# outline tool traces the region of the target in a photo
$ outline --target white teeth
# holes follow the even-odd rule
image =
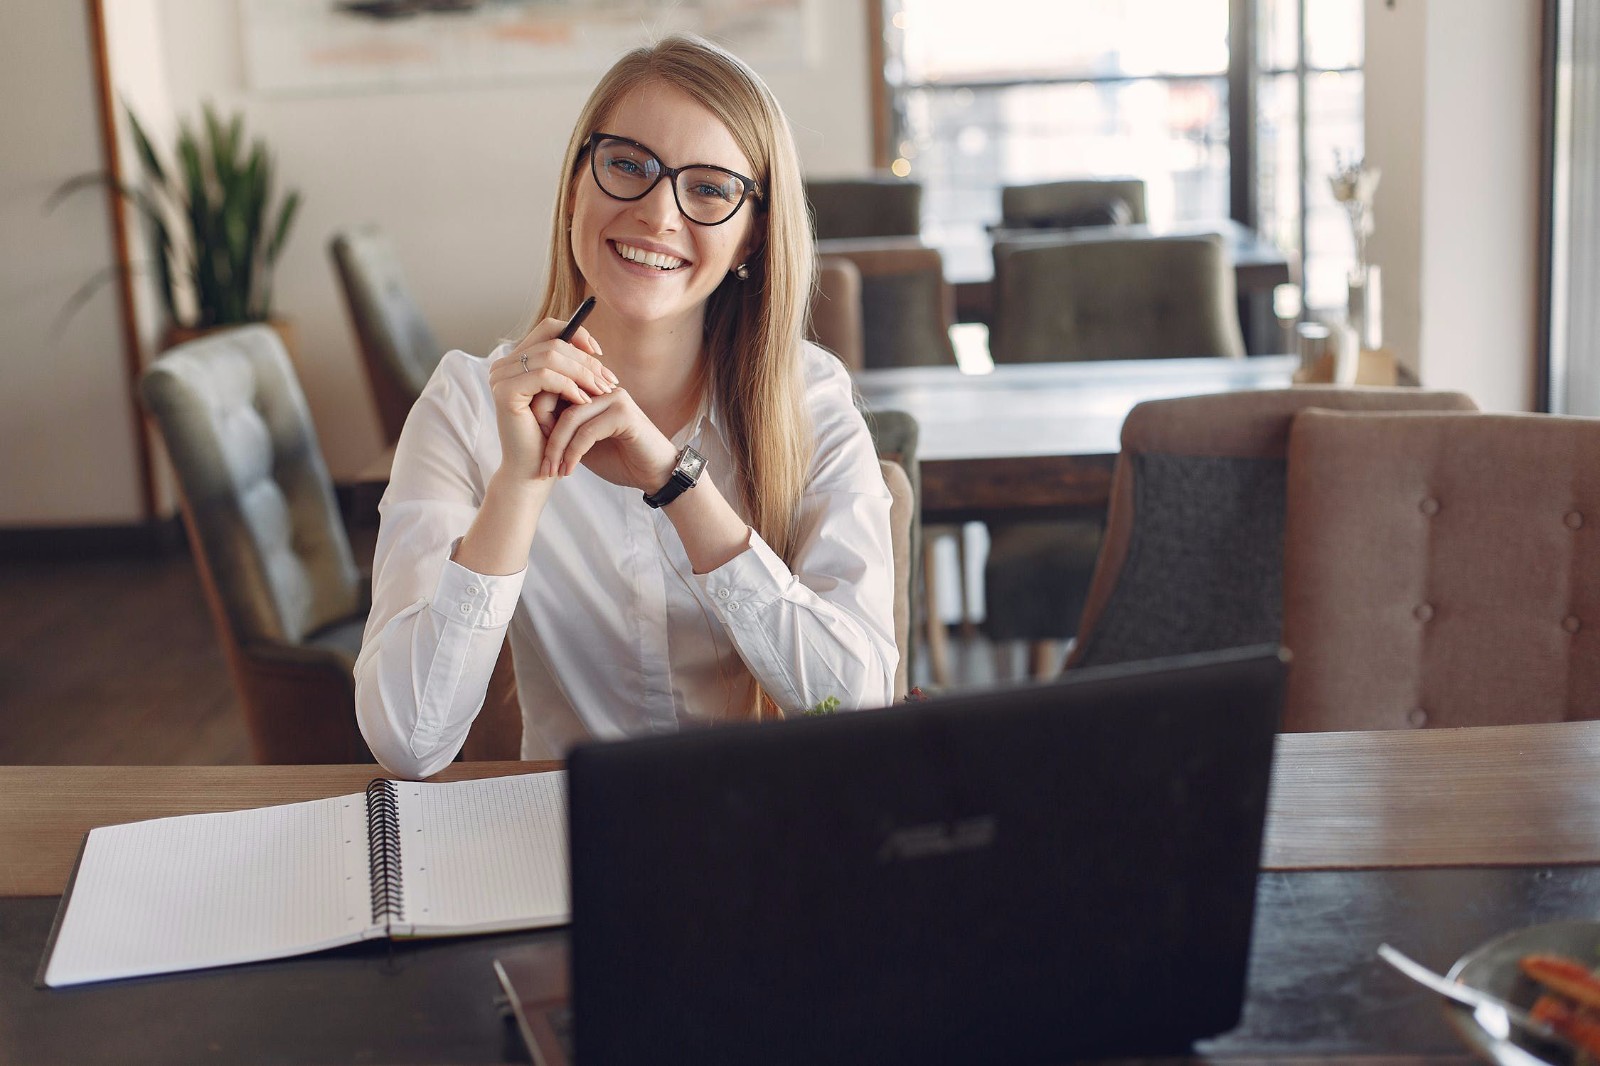
[[[663,270],[672,270],[685,264],[685,260],[635,247],[614,240],[613,244],[619,255],[625,259]]]

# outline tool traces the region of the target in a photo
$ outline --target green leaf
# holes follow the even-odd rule
[[[143,127],[131,109],[124,101],[124,109],[133,131],[137,147],[148,179],[158,186],[166,186],[168,182],[166,174]]]

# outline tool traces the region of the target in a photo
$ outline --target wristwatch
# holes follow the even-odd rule
[[[664,486],[655,493],[645,493],[643,499],[651,508],[660,508],[674,501],[685,491],[695,485],[705,466],[705,458],[691,447],[685,446],[678,454],[673,472]]]

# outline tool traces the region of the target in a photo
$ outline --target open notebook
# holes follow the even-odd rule
[[[41,984],[60,986],[281,958],[374,938],[459,935],[564,924],[569,920],[565,773],[554,772],[439,785],[376,779],[363,794],[242,811],[169,817],[91,830],[62,903],[40,973]]]

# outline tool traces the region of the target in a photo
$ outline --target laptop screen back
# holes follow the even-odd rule
[[[886,710],[584,746],[569,757],[573,921],[572,955],[576,1053],[582,1066],[622,1063],[920,1063],[944,1061],[1050,1062],[1072,1057],[1170,1053],[1235,1025],[1240,1011],[1283,668],[1274,648],[1077,673],[1054,683],[945,698]]]

